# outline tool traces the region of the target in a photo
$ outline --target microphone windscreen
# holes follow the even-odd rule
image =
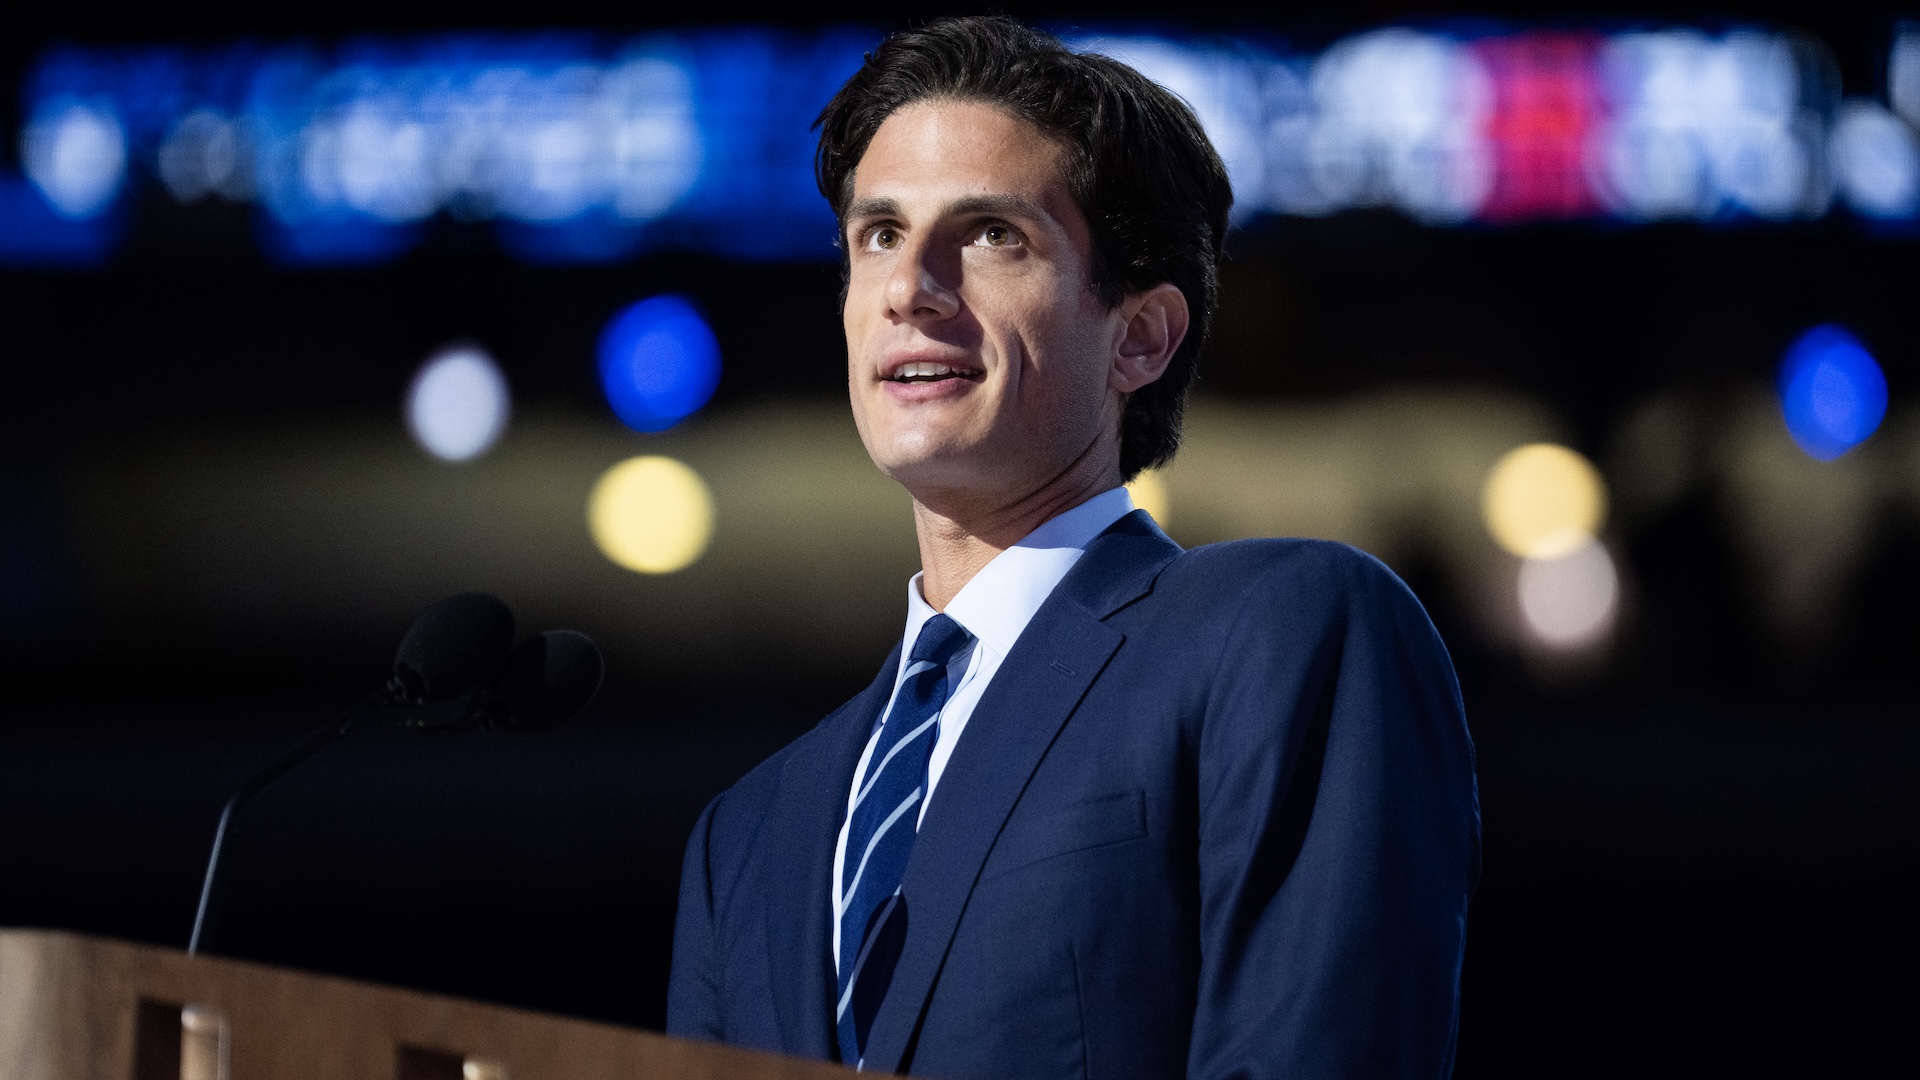
[[[550,630],[519,644],[509,655],[494,692],[506,707],[505,727],[526,730],[553,727],[581,713],[596,695],[604,677],[604,661],[600,649],[587,635],[571,630]]]
[[[474,592],[449,597],[427,608],[415,620],[403,638],[394,663],[394,676],[402,694],[412,702],[444,701],[486,683],[500,668],[515,638],[514,617],[506,604],[490,594]]]

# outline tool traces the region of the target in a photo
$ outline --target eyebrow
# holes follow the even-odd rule
[[[849,205],[845,213],[847,219],[882,217],[896,217],[901,216],[900,206],[894,199],[870,196],[858,199]]]
[[[1050,217],[1040,206],[1022,197],[1006,194],[984,194],[964,197],[942,208],[942,215],[987,215],[1044,219]],[[884,217],[905,217],[899,202],[893,199],[880,196],[870,196],[855,200],[848,208],[846,215],[848,220]]]

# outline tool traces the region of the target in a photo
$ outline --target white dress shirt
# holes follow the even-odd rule
[[[1092,541],[1135,507],[1126,488],[1113,488],[1049,520],[985,565],[946,606],[944,613],[974,637],[972,642],[953,656],[948,665],[949,696],[940,713],[918,820],[923,819],[945,768],[979,700],[1034,614],[1082,555]],[[837,968],[840,952],[841,887],[848,834],[855,799],[880,731],[906,676],[912,650],[925,623],[937,613],[922,596],[922,574],[916,573],[908,583],[908,612],[893,693],[860,758],[848,796],[848,809],[837,839],[831,887],[833,917],[833,954]]]

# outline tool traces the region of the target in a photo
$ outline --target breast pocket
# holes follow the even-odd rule
[[[1044,809],[1025,816],[1017,811],[995,846],[984,872],[983,882],[1048,859],[1138,839],[1148,835],[1144,793],[1137,790],[1099,797],[1061,807]]]

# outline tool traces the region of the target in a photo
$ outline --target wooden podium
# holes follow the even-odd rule
[[[0,1080],[648,1080],[832,1080],[853,1075],[843,1067],[681,1040],[645,1032],[259,965],[59,932],[0,929]]]

